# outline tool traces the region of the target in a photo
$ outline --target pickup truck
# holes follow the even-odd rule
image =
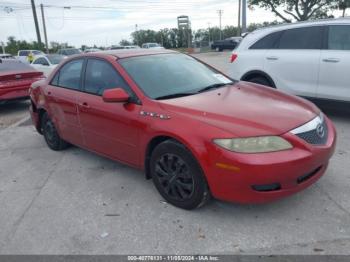
[[[242,39],[242,37],[231,37],[224,40],[218,40],[213,42],[211,46],[211,49],[218,51],[220,51],[220,52],[226,49],[232,50],[236,48]]]
[[[30,52],[32,52],[32,53],[34,57],[42,55],[46,55],[41,51],[37,50],[20,50],[19,49],[18,54],[16,58],[22,62],[25,63],[29,64],[29,62],[27,58]]]

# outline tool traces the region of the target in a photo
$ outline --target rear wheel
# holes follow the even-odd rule
[[[47,144],[50,149],[57,151],[62,150],[68,147],[68,143],[62,139],[60,137],[58,133],[54,124],[46,112],[42,115],[41,124],[43,135]]]
[[[201,206],[209,199],[210,195],[208,187],[205,178],[199,165],[196,160],[188,150],[182,145],[172,140],[168,140],[158,145],[153,151],[150,163],[152,178],[156,188],[166,201],[177,207],[185,209],[193,209]]]
[[[261,76],[255,76],[257,77],[253,77],[247,80],[248,82],[252,82],[258,84],[264,85],[266,86],[273,87],[272,83],[265,77]]]

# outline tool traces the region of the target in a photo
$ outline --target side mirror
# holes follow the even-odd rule
[[[129,95],[124,89],[120,88],[114,88],[112,89],[108,89],[104,91],[102,97],[105,102],[128,102],[129,98],[130,98]]]

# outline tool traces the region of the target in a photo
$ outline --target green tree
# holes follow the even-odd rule
[[[350,0],[343,0],[341,1],[340,1],[339,5],[339,9],[343,11],[342,17],[343,16],[344,18],[346,10],[348,8],[350,8]]]
[[[257,29],[270,26],[281,24],[281,22],[275,21],[271,22],[267,22],[259,23],[253,23],[249,24],[247,28],[248,32],[251,32]]]
[[[129,41],[124,39],[123,39],[118,43],[122,46],[129,46],[133,44]]]
[[[156,36],[157,32],[153,30],[140,30],[133,32],[131,35],[134,44],[138,44],[140,47],[143,43],[152,42],[156,42]]]
[[[253,8],[255,6],[266,9],[272,11],[276,16],[280,18],[285,22],[291,23],[294,20],[299,21],[303,21],[311,19],[316,19],[329,17],[329,11],[338,7],[339,5],[339,0],[249,0],[249,6]]]

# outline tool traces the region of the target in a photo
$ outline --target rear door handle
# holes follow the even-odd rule
[[[272,60],[272,61],[280,59],[278,57],[274,56],[270,56],[265,58],[268,60]]]
[[[336,58],[326,58],[322,60],[325,62],[334,63],[336,63],[340,61],[340,60]]]
[[[82,102],[84,103],[79,103],[79,106],[85,108],[90,108],[90,107],[87,102]]]

